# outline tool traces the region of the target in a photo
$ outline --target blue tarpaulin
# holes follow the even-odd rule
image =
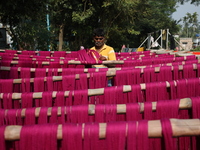
[[[196,37],[200,37],[200,34],[196,34]]]

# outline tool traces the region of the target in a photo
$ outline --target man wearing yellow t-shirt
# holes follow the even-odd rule
[[[105,33],[103,29],[99,28],[97,29],[95,29],[93,33],[93,38],[95,46],[90,49],[97,51],[100,55],[100,56],[99,60],[103,61],[110,60],[116,60],[116,57],[115,52],[113,48],[105,44],[106,39],[105,37]],[[108,67],[111,68],[116,66],[114,65],[96,65],[93,67],[100,68],[104,67]]]
[[[113,48],[105,44],[106,39],[105,37],[105,33],[103,29],[99,28],[98,28],[94,30],[93,35],[94,44],[95,46],[90,49],[97,51],[100,55],[100,56],[99,60],[103,61],[110,60],[116,60],[116,57],[115,52]],[[115,65],[109,64],[107,65],[95,65],[92,67],[99,68],[104,68],[106,67],[111,68],[115,67]],[[112,80],[111,82],[112,77],[109,77],[108,80],[108,86],[112,86]]]

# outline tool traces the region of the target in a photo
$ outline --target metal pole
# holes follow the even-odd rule
[[[166,35],[166,47],[167,51],[169,48],[168,44],[169,36],[168,37],[169,33],[169,29],[167,29],[166,32],[167,32]]]
[[[151,45],[151,33],[148,33],[148,38],[147,49],[150,49]]]
[[[161,30],[161,49],[163,46],[163,41],[162,36],[163,32],[162,34],[162,28]]]
[[[139,48],[145,43],[148,38],[148,36],[143,42],[138,48]]]
[[[46,18],[47,26],[47,30],[50,31],[50,25],[49,14],[47,13]],[[50,51],[50,47],[49,40],[48,38],[48,51]],[[48,11],[48,4],[45,6],[47,7],[47,11]]]

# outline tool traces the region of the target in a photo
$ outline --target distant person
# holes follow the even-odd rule
[[[101,28],[96,28],[98,29],[94,29],[93,36],[94,44],[95,46],[90,49],[97,51],[100,55],[100,56],[99,60],[103,61],[110,60],[116,60],[116,57],[115,52],[113,48],[114,47],[109,46],[105,44],[106,39],[104,30]],[[94,67],[107,67],[111,68],[116,66],[114,65],[96,65]]]
[[[121,52],[124,52],[126,47],[125,45],[122,45]]]
[[[83,50],[84,48],[84,46],[80,46],[80,50]]]

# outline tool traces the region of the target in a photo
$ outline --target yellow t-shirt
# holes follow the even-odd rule
[[[102,56],[106,57],[107,60],[116,60],[116,57],[115,52],[113,48],[105,44],[104,44],[103,48],[100,50],[99,54]],[[107,66],[103,65],[95,65],[92,67],[99,68],[104,68]],[[97,48],[93,47],[89,49],[96,50],[96,49]]]

